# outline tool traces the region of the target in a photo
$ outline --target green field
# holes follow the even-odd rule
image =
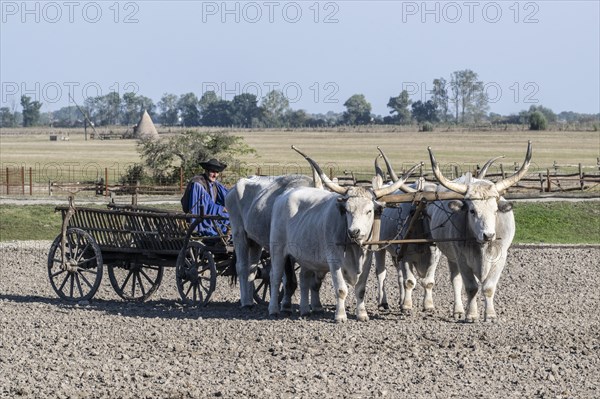
[[[598,171],[597,163],[600,156],[600,132],[536,132],[528,131],[454,132],[435,131],[430,133],[395,131],[391,127],[387,131],[347,128],[340,128],[323,131],[237,130],[231,133],[243,137],[248,145],[256,150],[256,156],[251,155],[241,158],[253,170],[260,167],[263,174],[295,173],[299,167],[309,169],[305,161],[289,147],[293,144],[306,152],[325,168],[333,167],[339,172],[346,170],[371,173],[378,146],[382,146],[397,169],[419,161],[429,163],[427,147],[433,148],[440,163],[467,165],[481,164],[493,156],[506,155],[502,162],[507,169],[523,160],[528,139],[533,143],[533,164],[529,171],[546,170],[555,164],[574,171],[580,162],[587,172]],[[125,170],[123,166],[139,161],[135,140],[85,140],[82,130],[51,130],[14,134],[18,129],[0,134],[0,150],[2,168],[15,166],[28,168],[55,163],[65,168],[80,169],[92,164],[107,168]],[[49,141],[49,134],[68,137],[69,141]]]
[[[600,201],[588,201],[586,202],[562,202],[534,203],[518,202],[513,205],[517,228],[514,243],[523,243],[600,244]],[[54,213],[54,205],[1,205],[0,210],[0,241],[21,240],[52,240],[60,233],[61,221],[60,213]],[[170,209],[178,209],[178,205],[160,206]]]

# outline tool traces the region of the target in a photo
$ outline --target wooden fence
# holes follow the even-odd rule
[[[180,172],[180,179],[176,184],[154,185],[144,185],[134,182],[127,184],[120,184],[121,178],[106,167],[103,174],[92,181],[69,181],[49,179],[38,171],[31,168],[7,168],[0,169],[0,195],[30,196],[37,195],[61,195],[77,192],[87,192],[91,195],[103,196],[139,193],[143,195],[171,195],[183,193],[187,179]],[[511,188],[510,192],[558,192],[600,190],[600,174],[599,167],[585,167],[581,164],[568,168],[576,172],[567,173],[566,168],[554,163],[553,167],[540,171],[531,171],[515,186]],[[372,175],[347,171],[336,173],[331,167],[326,173],[342,185],[370,185]],[[492,172],[487,173],[486,178],[495,181],[514,173],[519,165],[513,164],[509,168],[499,163]],[[476,164],[465,167],[449,166],[443,170],[445,176],[452,179],[459,176],[467,170],[475,174],[479,171]],[[429,181],[436,182],[432,172],[422,168],[409,182],[420,176]],[[228,177],[225,173],[224,178],[234,181],[239,177],[231,173]],[[259,166],[254,173],[261,176],[264,172]],[[585,171],[592,168],[593,172]],[[399,175],[403,170],[397,170]]]

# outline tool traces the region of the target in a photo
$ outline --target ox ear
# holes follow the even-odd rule
[[[504,200],[500,200],[499,202],[498,200],[498,211],[504,213],[511,211],[513,208],[513,204],[510,202]]]
[[[457,200],[451,200],[453,201],[449,201],[448,206],[450,210],[454,212],[458,212],[462,210],[464,206],[464,205],[463,201]]]

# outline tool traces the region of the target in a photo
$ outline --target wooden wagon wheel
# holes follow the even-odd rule
[[[195,241],[190,241],[187,246],[183,248],[179,254],[176,265],[176,282],[178,290],[182,300],[185,304],[206,306],[216,286],[217,271],[213,255],[202,243]]]
[[[129,301],[137,301],[142,302],[147,300],[158,288],[162,282],[164,267],[159,265],[150,265],[130,260],[126,260],[116,264],[108,264],[108,273],[111,284],[117,294],[123,299]]]
[[[103,262],[100,247],[89,233],[79,228],[67,228],[65,234],[64,248],[62,244],[62,234],[58,235],[51,246],[48,257],[48,275],[53,288],[60,298],[74,302],[90,300],[98,289],[102,278],[103,268]]]

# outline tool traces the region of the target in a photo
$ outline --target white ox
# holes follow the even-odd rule
[[[365,288],[371,261],[371,253],[362,244],[370,238],[373,226],[374,212],[383,205],[376,200],[396,190],[419,165],[414,166],[402,179],[388,187],[371,190],[360,187],[343,188],[330,180],[313,160],[292,147],[303,156],[319,174],[324,184],[331,192],[310,188],[300,188],[288,191],[275,200],[271,225],[270,251],[272,264],[271,273],[271,299],[269,305],[269,315],[276,315],[280,312],[277,300],[277,291],[285,269],[295,262],[299,263],[301,267],[300,287],[301,291],[300,311],[301,315],[307,315],[310,311],[307,282],[303,277],[305,271],[311,271],[319,277],[330,271],[337,300],[335,318],[337,322],[346,321],[345,301],[348,291],[347,284],[354,286],[357,304],[356,312],[357,320],[365,322],[368,318],[364,302]]]
[[[517,183],[526,173],[530,165],[532,150],[529,142],[524,163],[514,175],[494,183],[487,180],[473,178],[468,175],[452,181],[443,176],[431,148],[429,150],[433,172],[440,183],[447,189],[464,195],[464,200],[434,201],[428,207],[427,211],[431,218],[430,228],[433,239],[466,238],[467,242],[456,241],[438,242],[438,246],[448,260],[454,292],[454,318],[460,318],[464,313],[461,296],[462,284],[464,283],[468,300],[465,321],[472,322],[478,319],[477,295],[481,284],[485,300],[484,321],[494,321],[497,317],[494,307],[494,297],[498,281],[506,262],[507,252],[515,233],[515,224],[511,204],[501,196],[509,187]]]
[[[385,249],[375,253],[375,261],[378,286],[378,305],[385,309],[389,308],[384,282],[386,277],[385,258],[387,250],[397,270],[401,312],[408,314],[412,311],[412,293],[416,285],[416,279],[415,274],[420,277],[424,293],[422,306],[424,311],[430,311],[434,310],[433,289],[435,282],[435,273],[441,254],[435,243],[413,243],[403,244],[404,248],[398,244],[387,245]],[[386,207],[383,211],[381,218],[380,240],[387,240],[406,239],[408,228],[415,212],[419,211],[420,215],[413,222],[410,238],[431,238],[429,220],[426,209],[417,210],[417,206],[413,203],[401,203],[394,207]],[[408,193],[417,191],[432,192],[437,190],[438,185],[421,180],[408,186],[402,185],[399,189]],[[385,154],[380,150],[392,180],[397,182],[398,178]],[[478,174],[478,178],[482,179],[493,162],[501,157],[489,159]],[[382,174],[376,162],[376,172]]]
[[[229,214],[236,257],[236,271],[239,278],[241,307],[250,307],[254,305],[253,293],[254,289],[253,281],[256,273],[255,266],[259,261],[263,247],[268,249],[270,233],[272,210],[273,204],[276,198],[287,190],[300,187],[313,187],[315,183],[308,176],[294,175],[272,177],[256,176],[241,179],[234,185],[225,198],[225,205]],[[319,186],[320,182],[315,185]]]

